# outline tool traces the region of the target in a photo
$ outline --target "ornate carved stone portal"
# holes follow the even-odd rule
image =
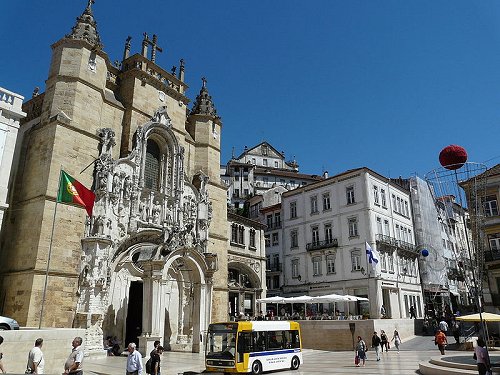
[[[86,346],[88,350],[102,350],[102,336],[116,336],[124,348],[131,341],[139,341],[141,352],[147,353],[153,341],[160,338],[166,348],[199,351],[199,334],[206,328],[210,316],[211,280],[217,265],[217,256],[206,251],[212,211],[207,189],[208,177],[199,171],[190,181],[184,173],[184,150],[175,136],[166,107],[161,107],[150,120],[135,132],[133,152],[127,157],[113,161],[112,154],[116,134],[110,129],[99,129],[100,155],[95,164],[94,180],[96,199],[92,218],[87,221],[83,247],[82,264],[79,282],[79,300],[75,322],[75,326],[87,328]]]

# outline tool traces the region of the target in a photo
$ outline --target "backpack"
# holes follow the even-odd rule
[[[151,366],[152,358],[150,357],[146,363],[145,365],[146,371],[147,374],[151,374],[152,373]]]

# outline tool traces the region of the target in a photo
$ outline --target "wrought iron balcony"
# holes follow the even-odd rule
[[[317,250],[327,248],[338,247],[338,242],[337,238],[332,238],[334,239],[331,239],[309,243],[306,246],[306,250],[309,251]]]
[[[269,266],[267,270],[269,272],[278,272],[282,271],[282,263],[274,263]]]
[[[484,253],[486,263],[487,262],[491,262],[500,260],[500,250],[486,250]]]
[[[396,249],[405,251],[414,255],[418,254],[417,250],[415,245],[401,240],[399,240],[390,236],[379,234],[376,235],[376,240],[379,245],[391,247],[396,248]]]
[[[273,222],[273,223],[269,225],[269,224],[267,225],[266,230],[267,231],[279,229],[281,229],[282,225],[282,223],[280,222]]]

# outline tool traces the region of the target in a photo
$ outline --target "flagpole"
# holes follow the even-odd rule
[[[60,169],[56,199],[54,210],[52,226],[48,252],[47,265],[46,269],[44,286],[40,314],[39,327],[37,328],[41,329],[43,317],[45,301],[46,299],[46,294],[48,282],[48,277],[50,265],[52,249],[53,239],[55,227],[55,223],[58,201],[57,194],[59,194],[62,171],[62,166]]]

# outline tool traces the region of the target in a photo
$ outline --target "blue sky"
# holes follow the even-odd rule
[[[190,88],[188,95],[193,100],[201,85],[200,77],[207,76],[210,93],[223,120],[222,143],[222,163],[230,158],[233,146],[237,154],[265,139],[291,159],[295,157],[303,173],[318,173],[328,169],[330,175],[352,168],[366,166],[388,177],[422,175],[437,167],[439,151],[448,144],[460,144],[468,150],[469,161],[484,162],[489,166],[500,163],[499,131],[500,115],[500,1],[397,1],[315,0],[306,2],[293,0],[255,1],[221,0],[216,1],[96,0],[93,9],[105,50],[113,61],[121,58],[126,37],[132,35],[132,53],[139,52],[143,32],[156,33],[165,52],[157,55],[157,63],[168,70],[182,58],[186,60],[186,80]],[[49,1],[5,1],[0,14],[2,55],[0,85],[30,98],[34,86],[44,88],[50,60],[50,45],[69,32],[86,5],[86,0],[53,0]]]

